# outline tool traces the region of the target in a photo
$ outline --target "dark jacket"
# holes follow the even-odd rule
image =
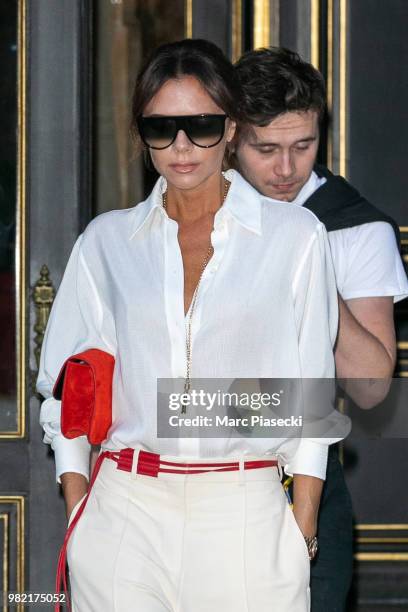
[[[325,166],[316,165],[314,169],[319,177],[324,177],[328,180],[308,198],[303,206],[311,210],[325,226],[328,232],[360,225],[371,222],[382,221],[390,223],[394,230],[398,246],[400,249],[400,232],[397,223],[390,217],[371,204],[353,187],[342,176],[334,176]]]

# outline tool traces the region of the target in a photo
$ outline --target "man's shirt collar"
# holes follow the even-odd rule
[[[295,199],[289,203],[297,205],[303,206],[304,204],[315,191],[326,182],[327,179],[323,177],[319,177],[313,170],[308,180],[299,192]]]

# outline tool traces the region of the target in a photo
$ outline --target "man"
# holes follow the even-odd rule
[[[249,51],[236,63],[236,73],[242,88],[241,108],[243,123],[237,137],[234,153],[238,167],[247,180],[259,191],[273,200],[307,207],[316,214],[328,229],[339,296],[339,331],[335,354],[337,376],[344,379],[351,378],[371,379],[370,384],[357,381],[348,384],[349,395],[363,408],[371,408],[385,397],[395,367],[396,345],[392,303],[408,295],[408,285],[398,247],[399,235],[397,226],[391,219],[372,206],[342,178],[333,176],[326,168],[316,166],[320,126],[326,110],[325,86],[322,75],[311,65],[303,61],[297,54],[280,47]],[[318,530],[320,552],[311,569],[312,612],[340,612],[344,610],[352,575],[352,509],[336,447],[330,448],[326,480],[322,496]]]

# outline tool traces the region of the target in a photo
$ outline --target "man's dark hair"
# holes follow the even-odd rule
[[[298,54],[285,48],[275,47],[255,49],[244,54],[235,65],[235,71],[241,90],[239,109],[243,122],[262,127],[267,125],[278,116],[284,113],[295,111],[299,112],[311,110],[317,111],[320,123],[324,119],[326,108],[326,94],[324,80],[322,74],[309,63],[302,60]]]

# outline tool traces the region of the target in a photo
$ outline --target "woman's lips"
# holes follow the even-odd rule
[[[188,173],[193,171],[197,168],[199,164],[197,163],[192,163],[184,164],[186,163],[180,164],[170,164],[170,168],[175,172],[183,174]]]

